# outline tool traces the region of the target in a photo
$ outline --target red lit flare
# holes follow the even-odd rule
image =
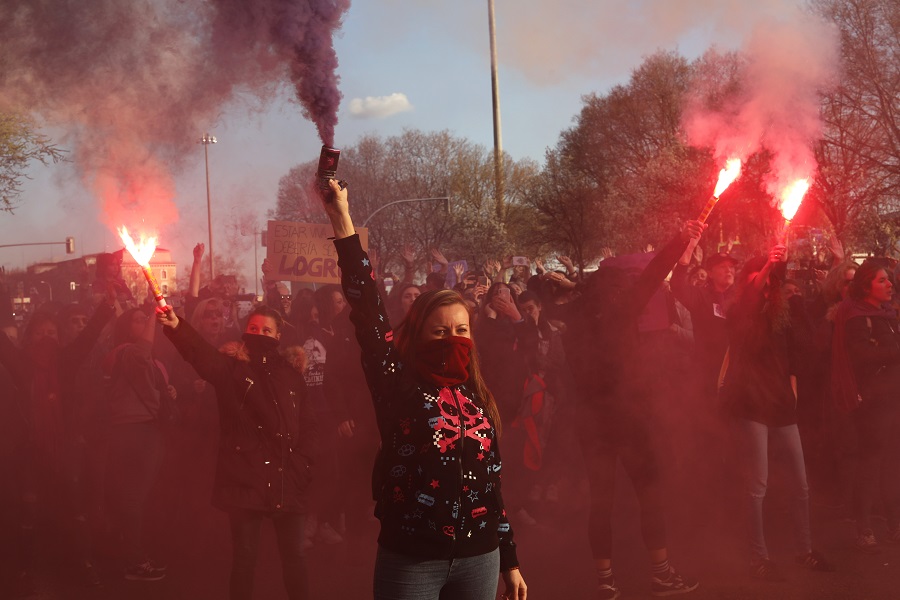
[[[804,197],[810,186],[809,179],[799,179],[787,186],[782,192],[781,197],[780,210],[785,220],[789,222],[793,219]]]
[[[152,290],[153,294],[158,306],[162,309],[166,308],[167,304],[157,281],[153,275],[149,264],[157,245],[157,238],[153,237],[147,238],[141,235],[140,242],[136,245],[126,227],[122,226],[117,230],[126,248],[135,260],[142,268],[145,277]]]
[[[734,158],[726,160],[726,166],[720,170],[718,180],[713,195],[717,198],[734,182],[739,175],[741,170],[741,160],[738,158]]]
[[[155,252],[158,240],[154,237],[147,238],[140,236],[140,242],[136,244],[129,233],[126,227],[122,226],[118,230],[119,235],[125,245],[126,248],[138,264],[144,267],[149,267],[149,262]]]
[[[701,223],[705,222],[718,200],[720,195],[734,182],[740,173],[741,167],[741,161],[738,157],[727,160],[724,168],[720,170],[718,180],[713,195],[709,200],[698,218]]]
[[[784,222],[779,239],[780,243],[786,244],[787,236],[790,224],[796,213],[804,197],[810,186],[809,178],[796,180],[783,189],[781,193],[781,200],[779,208],[784,218]]]

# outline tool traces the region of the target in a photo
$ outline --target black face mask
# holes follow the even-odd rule
[[[260,355],[270,353],[277,349],[279,342],[277,338],[257,334],[243,333],[242,339],[250,355]]]

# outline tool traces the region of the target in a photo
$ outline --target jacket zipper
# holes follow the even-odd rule
[[[457,531],[462,521],[462,491],[465,479],[463,466],[464,448],[464,442],[466,434],[465,426],[463,416],[462,404],[459,398],[456,388],[451,388],[458,413],[458,417],[460,429],[459,438],[459,455],[458,459],[459,471],[459,480],[457,506],[457,519],[454,531],[453,542],[455,542],[457,535]],[[452,551],[453,544],[451,544],[451,557]]]
[[[290,446],[291,439],[288,433],[285,431],[276,434],[280,441],[280,463],[278,468],[278,472],[280,480],[280,499],[276,504],[276,509],[283,509],[285,502],[285,470],[287,467],[287,454],[294,452]],[[286,430],[285,423],[277,396],[271,383],[271,373],[267,368],[266,373],[269,377],[269,389],[271,393],[271,399],[276,408],[276,413],[278,417],[281,428]],[[264,354],[262,357],[262,364],[267,366],[267,358]],[[290,390],[290,394],[293,396],[294,392]],[[287,447],[287,453],[284,451]]]
[[[248,377],[245,377],[245,381],[249,384],[244,393],[241,401],[240,408],[242,410],[244,406],[246,401],[247,395],[254,384],[254,381]]]

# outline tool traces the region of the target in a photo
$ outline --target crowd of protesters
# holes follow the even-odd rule
[[[504,575],[510,599],[526,597],[511,531],[559,517],[561,503],[587,491],[585,532],[596,568],[596,598],[610,600],[621,595],[613,573],[612,504],[619,465],[632,483],[640,509],[640,533],[648,553],[650,590],[655,596],[689,593],[701,584],[670,566],[664,506],[672,500],[666,470],[680,460],[710,492],[705,501],[744,525],[748,576],[769,581],[784,580],[784,567],[770,558],[762,511],[772,468],[783,469],[791,501],[796,563],[822,573],[841,568],[817,550],[809,516],[810,488],[829,505],[846,506],[858,529],[850,543],[867,555],[900,541],[900,329],[893,289],[897,264],[887,259],[845,260],[840,247],[800,265],[779,242],[743,260],[729,252],[701,255],[702,223],[690,222],[658,252],[605,257],[594,271],[583,272],[561,255],[558,270],[548,270],[542,261],[487,260],[477,268],[450,261],[437,249],[405,248],[397,260],[404,272],[395,276],[359,247],[350,227],[336,242],[345,273],[343,285],[295,286],[293,293],[265,260],[261,267],[266,296],[239,315],[236,278],[222,275],[201,287],[202,244],[196,245],[189,287],[178,309],[159,313],[151,299],[135,299],[124,284],[115,255],[101,255],[90,297],[80,304],[44,303],[18,325],[0,280],[0,353],[2,534],[16,563],[5,568],[3,585],[25,598],[32,592],[31,573],[39,557],[35,529],[55,528],[85,585],[102,583],[94,562],[101,551],[117,558],[120,576],[140,582],[165,578],[166,558],[147,542],[149,513],[166,513],[164,525],[202,553],[204,507],[210,502],[227,513],[232,543],[231,598],[251,598],[262,519],[273,520],[289,598],[308,598],[307,552],[367,535],[374,514],[383,522],[376,569],[393,574],[405,568],[404,553],[430,558],[434,546],[418,542],[409,518],[456,519],[460,508],[439,486],[429,464],[418,446],[395,465],[384,463],[385,448],[398,450],[396,436],[429,437],[443,426],[418,415],[397,413],[395,397],[431,398],[392,375],[405,355],[425,362],[436,346],[408,339],[441,302],[465,313],[463,332],[450,333],[469,368],[461,379],[420,372],[436,388],[460,389],[487,432],[480,438],[488,471],[500,471],[498,447],[503,446],[503,493],[491,536],[449,546],[450,557],[501,548],[490,576]],[[376,596],[405,597],[376,575]],[[369,330],[380,333],[379,345],[359,346]],[[474,590],[455,597],[494,597]],[[522,564],[525,574],[542,566]]]

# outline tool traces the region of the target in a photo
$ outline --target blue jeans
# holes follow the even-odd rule
[[[451,559],[424,559],[391,551],[379,546],[376,557],[374,587],[374,600],[494,600],[497,593],[499,573],[499,549],[479,556]]]
[[[745,459],[745,476],[747,485],[750,519],[750,542],[752,558],[760,559],[769,557],[765,540],[763,518],[763,504],[767,490],[768,470],[768,444],[770,440],[782,448],[784,458],[788,462],[793,510],[794,530],[797,554],[804,554],[811,551],[811,539],[809,519],[809,492],[799,430],[796,424],[782,427],[770,427],[754,421],[738,419],[739,438]]]

